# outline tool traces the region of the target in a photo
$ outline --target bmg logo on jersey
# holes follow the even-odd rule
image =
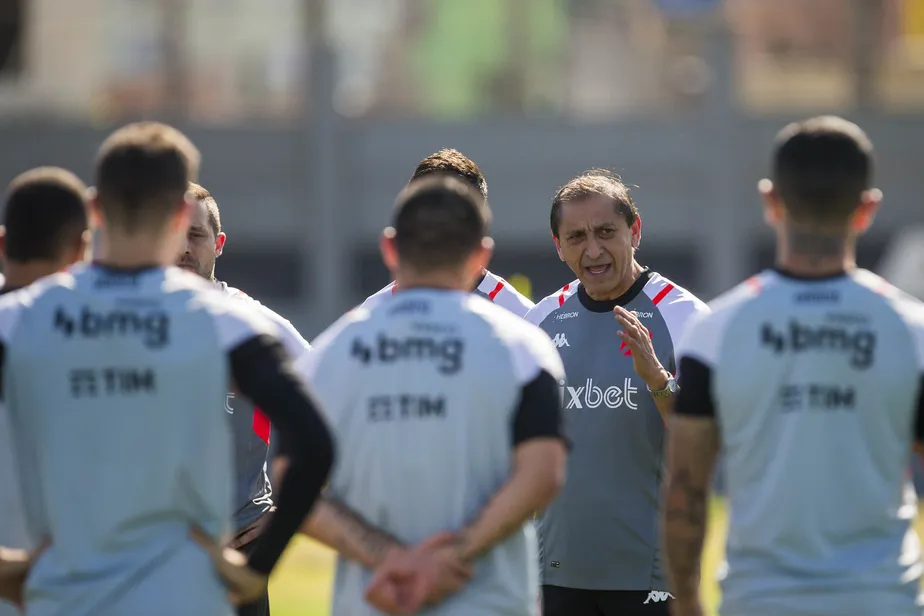
[[[437,339],[433,337],[419,337],[391,338],[381,333],[371,346],[357,337],[353,342],[351,355],[365,364],[375,360],[385,363],[408,360],[434,360],[440,373],[450,375],[459,371],[463,365],[464,343],[463,339],[452,337]]]
[[[779,330],[769,323],[763,325],[761,331],[761,341],[763,345],[771,347],[777,355],[788,352],[797,353],[813,350],[818,351],[844,352],[850,354],[849,363],[855,369],[864,370],[870,367],[874,361],[877,338],[875,332],[863,329],[849,329],[845,327],[832,325],[808,326],[792,320],[786,330]]]
[[[141,336],[144,347],[152,349],[161,349],[169,343],[170,318],[167,313],[159,311],[142,312],[127,310],[115,310],[108,312],[95,312],[86,306],[81,307],[79,314],[75,316],[67,312],[63,307],[59,306],[54,313],[54,328],[68,337],[78,335],[88,338],[135,335]]]
[[[624,378],[623,387],[613,386],[602,388],[596,385],[592,379],[587,379],[584,385],[579,387],[567,386],[565,380],[559,381],[562,407],[566,409],[594,409],[603,406],[614,409],[625,406],[633,410],[637,409],[639,404],[633,399],[638,390],[632,383],[630,378]]]

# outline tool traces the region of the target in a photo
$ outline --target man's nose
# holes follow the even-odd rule
[[[597,259],[603,254],[603,250],[602,246],[598,240],[594,237],[590,236],[587,243],[585,251],[586,256],[591,259]]]

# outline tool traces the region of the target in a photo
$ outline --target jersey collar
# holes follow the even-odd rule
[[[588,311],[601,313],[610,312],[617,306],[624,306],[633,300],[644,288],[652,275],[650,268],[645,268],[629,289],[619,297],[611,300],[596,300],[590,297],[583,286],[579,284],[577,294],[580,302]]]

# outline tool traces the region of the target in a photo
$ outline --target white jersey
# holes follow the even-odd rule
[[[524,317],[528,311],[534,307],[534,303],[515,289],[509,282],[485,269],[485,273],[473,292],[508,310],[517,316]],[[394,281],[381,290],[370,296],[361,304],[362,308],[371,309],[387,298],[396,293],[398,289]]]
[[[562,437],[558,382],[563,376],[561,361],[550,339],[540,329],[468,292],[412,288],[385,299],[371,310],[357,308],[343,317],[315,341],[313,351],[304,356],[301,368],[313,384],[321,406],[328,412],[340,455],[330,478],[329,493],[370,522],[408,544],[415,544],[440,531],[458,530],[472,521],[509,477],[514,447],[531,438]],[[461,592],[421,616],[535,616],[539,583],[536,537],[531,524],[525,524],[475,562],[473,579]],[[338,559],[333,610],[334,616],[372,616],[378,614],[362,598],[373,573],[356,563]]]
[[[32,547],[29,542],[20,495],[20,491],[16,471],[16,464],[7,408],[5,404],[0,403],[0,546],[20,549]],[[13,604],[0,600],[0,616],[21,616],[21,612]]]
[[[922,568],[918,539],[911,525],[918,505],[910,479],[912,442],[922,437],[922,375],[924,371],[924,305],[863,269],[847,275],[807,280],[767,270],[711,303],[712,314],[700,314],[690,323],[680,345],[680,392],[675,404],[678,415],[715,416],[726,456],[730,522],[727,547],[727,576],[723,582],[723,616],[833,615],[844,616],[921,616],[922,608],[916,603]]]
[[[194,523],[215,538],[228,529],[232,501],[231,430],[226,414],[217,409],[229,388],[229,379],[252,367],[239,367],[234,361],[236,351],[263,334],[275,340],[276,326],[240,302],[229,301],[204,280],[176,268],[118,270],[92,264],[53,276],[0,298],[0,360],[2,364],[2,394],[8,408],[28,530],[33,544],[49,536],[53,541],[31,571],[26,591],[28,614],[40,616],[99,616],[183,614],[231,615],[232,608],[207,556],[189,537],[189,526]]]

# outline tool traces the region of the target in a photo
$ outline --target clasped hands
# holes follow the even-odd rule
[[[366,591],[365,598],[374,607],[380,611],[395,615],[412,615],[424,607],[436,604],[462,589],[472,575],[471,564],[462,560],[458,546],[458,536],[448,531],[434,535],[419,545],[411,547],[397,546],[390,547],[375,570],[373,579]]]

